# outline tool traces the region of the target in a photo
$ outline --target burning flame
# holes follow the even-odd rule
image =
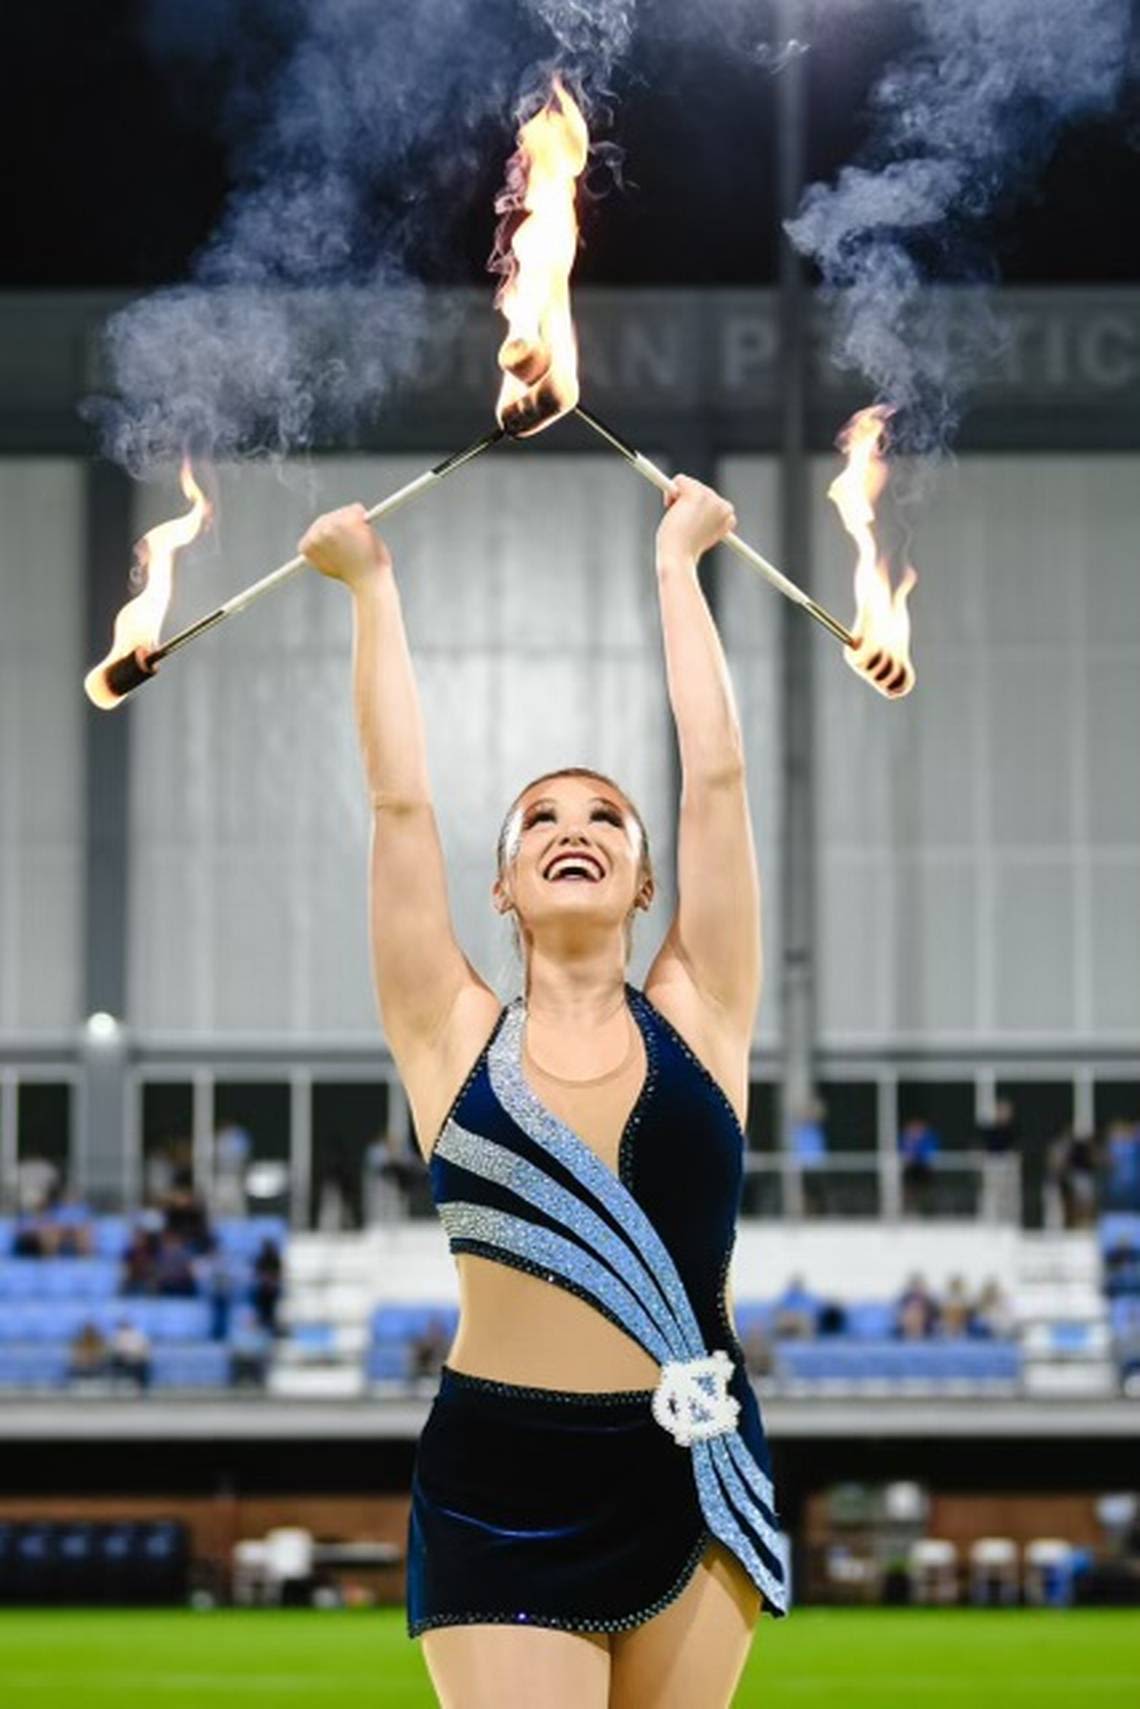
[[[211,506],[196,482],[188,456],[184,457],[180,471],[180,485],[191,506],[190,510],[149,530],[135,546],[135,574],[146,575],[142,591],[123,606],[116,617],[111,648],[107,656],[87,674],[83,687],[92,703],[102,709],[111,709],[124,697],[113,689],[107,679],[108,667],[139,653],[146,655],[154,650],[171,597],[175,554],[195,539],[212,514]]]
[[[497,358],[504,375],[497,406],[498,421],[511,433],[524,435],[536,432],[575,407],[578,400],[577,347],[570,311],[569,280],[577,248],[578,228],[575,207],[575,182],[587,163],[589,136],[583,113],[556,75],[546,104],[519,130],[517,150],[508,163],[506,186],[494,203],[500,218],[489,268],[505,275],[494,300],[509,324]]]
[[[854,414],[839,436],[838,447],[848,457],[847,469],[832,482],[828,492],[859,552],[855,573],[856,617],[852,628],[858,643],[844,652],[849,665],[888,698],[898,698],[910,692],[917,678],[909,652],[911,624],[907,602],[918,575],[908,564],[897,589],[892,587],[889,565],[877,545],[874,530],[877,503],[887,484],[889,471],[883,448],[887,423],[893,411],[888,406],[875,406]]]

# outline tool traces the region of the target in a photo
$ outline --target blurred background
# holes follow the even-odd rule
[[[168,634],[286,559],[314,513],[358,497],[368,504],[490,426],[499,328],[482,271],[512,126],[509,75],[462,114],[406,138],[374,219],[401,255],[391,281],[337,262],[329,201],[261,211],[256,242],[238,229],[267,174],[251,138],[280,135],[283,79],[299,112],[317,81],[300,73],[331,7],[183,9],[139,2],[97,22],[48,3],[3,21],[0,37],[65,119],[32,135],[8,114],[0,357],[0,1604],[381,1605],[398,1631],[412,1456],[456,1322],[456,1283],[371,990],[366,923],[367,816],[349,692],[351,611],[339,588],[305,575],[173,660],[123,708],[94,711],[81,686],[129,592],[133,542],[181,509],[175,454],[187,442],[218,516],[179,566]],[[939,375],[953,455],[901,457],[893,534],[914,566],[915,694],[895,705],[867,691],[803,614],[724,554],[701,566],[738,698],[765,901],[766,985],[754,1043],[743,1200],[732,1277],[736,1319],[771,1436],[799,1606],[1099,1607],[1140,1603],[1140,560],[1140,272],[1133,84],[1117,109],[1070,112],[991,206],[983,262],[924,272],[912,302],[972,351]],[[852,612],[851,547],[827,498],[840,426],[876,394],[866,372],[834,361],[848,326],[834,279],[780,236],[809,187],[876,153],[876,90],[921,42],[922,5],[713,7],[708,32],[645,28],[636,57],[612,62],[606,136],[627,151],[623,175],[588,205],[575,299],[585,402],[662,465],[714,483],[737,504],[741,532],[846,622]],[[524,781],[562,763],[613,774],[646,817],[661,887],[630,967],[638,984],[670,919],[679,774],[665,686],[651,548],[660,502],[612,453],[566,422],[527,444],[501,446],[391,521],[391,542],[423,703],[456,926],[468,956],[508,1001],[520,972],[489,896],[499,820]],[[548,52],[558,8],[500,6],[519,63]],[[327,1702],[428,1702],[393,1672],[343,1683]],[[270,215],[297,219],[318,262],[275,267]],[[276,343],[283,303],[323,364],[299,413],[307,368]],[[45,1679],[36,1628],[19,1628],[0,1678]],[[259,321],[225,297],[255,250]],[[401,223],[431,192],[448,209],[439,229]],[[1116,1638],[1090,1646],[1091,1680]]]

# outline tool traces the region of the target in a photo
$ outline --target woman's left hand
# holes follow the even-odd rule
[[[725,538],[736,527],[737,519],[732,505],[711,488],[685,475],[674,477],[674,493],[665,497],[667,513],[659,527],[657,537],[658,557],[697,559],[709,548]]]

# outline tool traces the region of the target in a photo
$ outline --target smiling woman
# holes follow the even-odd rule
[[[611,777],[581,766],[539,776],[512,803],[500,832],[491,906],[515,923],[523,992],[505,1007],[456,942],[428,776],[422,719],[390,555],[354,506],[317,520],[301,547],[319,570],[351,586],[355,619],[354,680],[359,730],[373,813],[370,896],[373,966],[384,1029],[401,1075],[460,1282],[460,1323],[416,1457],[408,1547],[408,1633],[420,1637],[441,1702],[477,1709],[514,1698],[558,1709],[659,1709],[730,1702],[761,1606],[784,1612],[787,1584],[766,1439],[726,1294],[741,1187],[749,1056],[760,978],[759,890],[737,715],[723,653],[696,574],[698,558],[734,526],[732,509],[711,490],[679,475],[657,538],[657,572],[668,686],[682,761],[677,910],[640,991],[626,981],[633,917],[651,906],[656,885],[642,816]]]

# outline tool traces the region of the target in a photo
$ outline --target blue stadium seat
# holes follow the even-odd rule
[[[31,1299],[40,1297],[43,1291],[42,1274],[44,1259],[8,1259],[0,1263],[0,1298],[11,1299]]]
[[[333,1356],[336,1348],[336,1335],[333,1326],[327,1323],[294,1324],[289,1333],[289,1340],[292,1345],[308,1356]]]
[[[116,1293],[119,1279],[119,1267],[115,1262],[104,1259],[64,1258],[39,1261],[42,1274],[42,1290],[44,1297],[59,1299],[96,1299],[113,1297]]]
[[[99,1218],[95,1226],[95,1250],[98,1256],[116,1261],[121,1258],[130,1240],[131,1226],[129,1219],[121,1216],[105,1216]]]
[[[1140,1212],[1115,1212],[1104,1215],[1100,1218],[1098,1228],[1100,1249],[1103,1254],[1120,1245],[1129,1245],[1140,1252]]]
[[[58,1343],[38,1345],[0,1343],[0,1389],[47,1388],[63,1387],[67,1379],[69,1356],[65,1345]]]
[[[191,1342],[184,1345],[156,1347],[152,1364],[152,1383],[155,1388],[222,1388],[228,1386],[230,1367],[229,1354],[224,1346],[211,1342]]]
[[[283,1251],[288,1239],[288,1225],[284,1218],[272,1216],[256,1216],[242,1219],[222,1219],[215,1226],[214,1231],[223,1250],[232,1257],[252,1261],[265,1240],[271,1240]]]
[[[1119,1340],[1140,1340],[1140,1297],[1132,1296],[1121,1296],[1112,1300],[1109,1307],[1111,1328],[1114,1336]]]
[[[432,1320],[441,1320],[448,1334],[454,1334],[458,1321],[458,1306],[450,1302],[429,1303],[416,1302],[381,1305],[374,1310],[371,1321],[373,1341],[399,1341],[424,1333]]]
[[[6,1258],[10,1253],[14,1227],[13,1219],[6,1217],[0,1217],[0,1259]]]
[[[861,1339],[879,1340],[888,1338],[893,1330],[896,1313],[894,1303],[883,1301],[854,1302],[846,1307],[846,1320],[845,1333]]]
[[[387,1341],[374,1345],[369,1349],[367,1363],[367,1376],[370,1381],[405,1380],[410,1374],[410,1348],[407,1342]]]
[[[751,1300],[734,1302],[733,1313],[739,1335],[742,1339],[756,1329],[766,1334],[770,1333],[775,1310],[774,1303],[770,1301]]]
[[[1015,1382],[1020,1370],[1020,1349],[1011,1341],[976,1341],[964,1338],[918,1342],[829,1338],[819,1341],[784,1341],[777,1344],[776,1374],[788,1380],[807,1383],[929,1385],[956,1383],[982,1384]]]
[[[12,1339],[29,1343],[60,1342],[70,1341],[92,1314],[83,1302],[47,1300],[20,1300],[7,1302],[3,1314],[6,1332]]]
[[[210,1310],[207,1300],[140,1296],[126,1296],[93,1304],[86,1313],[108,1336],[124,1320],[137,1324],[155,1343],[203,1340],[209,1336]]]

